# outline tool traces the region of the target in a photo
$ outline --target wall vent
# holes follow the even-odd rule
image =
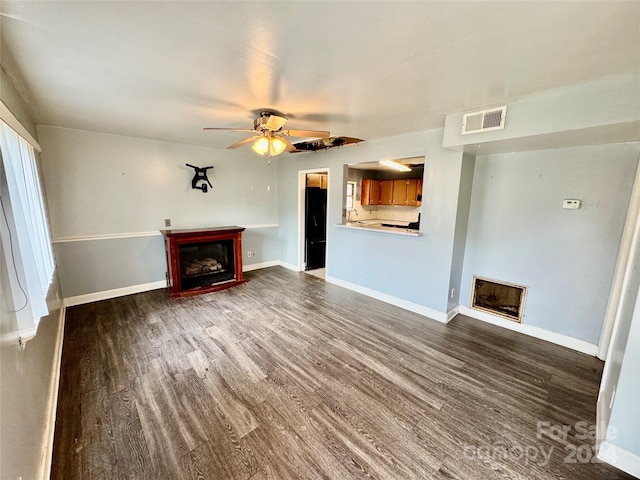
[[[523,311],[527,288],[519,285],[478,277],[474,275],[472,288],[471,307],[491,313],[519,323],[522,321]]]
[[[494,130],[504,129],[506,113],[506,106],[505,106],[495,108],[464,114],[463,118],[462,133],[463,135]]]

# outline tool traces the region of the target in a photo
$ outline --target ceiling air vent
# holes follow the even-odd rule
[[[501,129],[504,129],[506,113],[506,106],[500,107],[464,114],[463,118],[462,135],[466,134],[482,132]]]

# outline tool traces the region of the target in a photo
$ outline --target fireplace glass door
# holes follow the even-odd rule
[[[184,290],[235,280],[234,262],[234,250],[233,239],[209,242],[184,244],[179,246],[179,258],[182,288]]]

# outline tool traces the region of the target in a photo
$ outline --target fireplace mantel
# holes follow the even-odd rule
[[[173,298],[212,292],[244,283],[242,268],[242,258],[241,237],[245,227],[228,226],[221,227],[194,229],[164,230],[160,231],[164,237],[167,260],[167,278],[169,294]]]

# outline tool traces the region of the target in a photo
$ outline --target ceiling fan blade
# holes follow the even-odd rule
[[[219,130],[230,131],[251,132],[255,132],[255,130],[254,129],[234,128],[214,127],[204,127],[203,130]]]
[[[278,136],[277,138],[281,139],[285,144],[286,146],[286,151],[290,153],[298,151],[297,150],[297,148],[287,139],[283,136]]]
[[[253,137],[249,137],[238,142],[234,144],[227,147],[227,149],[235,149],[241,146],[254,141],[258,137],[254,136]]]
[[[281,132],[284,136],[285,135],[296,137],[305,137],[322,138],[326,138],[330,137],[330,132],[326,131],[306,130],[286,130]]]
[[[273,115],[270,115],[265,125],[267,128],[273,131],[277,131],[287,122],[287,118],[282,117],[275,115],[271,114]]]

